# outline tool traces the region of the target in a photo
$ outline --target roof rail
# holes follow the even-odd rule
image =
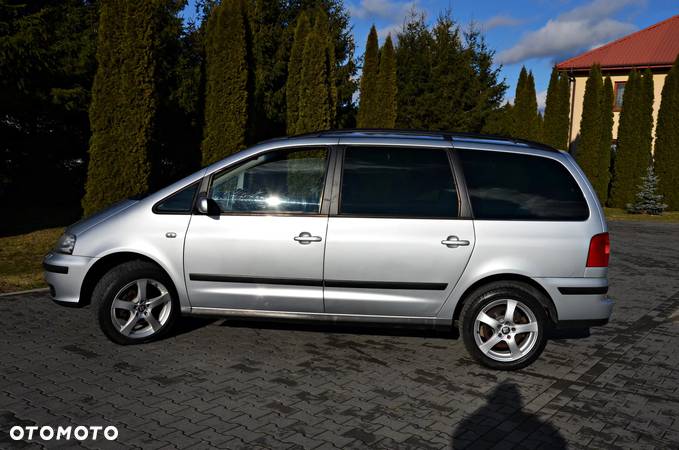
[[[553,147],[546,144],[529,140],[498,135],[463,132],[435,131],[430,130],[408,129],[370,128],[349,128],[347,129],[336,129],[313,132],[291,136],[288,138],[315,137],[354,134],[387,134],[409,136],[424,136],[439,137],[442,139],[451,141],[455,139],[466,140],[494,141],[521,144],[543,150],[552,151],[559,151]]]

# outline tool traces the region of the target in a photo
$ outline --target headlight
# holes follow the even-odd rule
[[[63,233],[59,239],[54,249],[57,253],[71,254],[73,253],[76,240],[76,238],[74,234]]]

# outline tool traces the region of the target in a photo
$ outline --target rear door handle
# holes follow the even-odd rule
[[[308,232],[301,232],[299,235],[294,237],[293,239],[303,245],[306,245],[312,242],[319,242],[323,239],[319,236],[313,236]]]
[[[450,248],[455,248],[461,246],[468,246],[471,242],[467,240],[460,240],[457,236],[451,235],[446,238],[446,239],[441,241],[441,244],[445,245]]]

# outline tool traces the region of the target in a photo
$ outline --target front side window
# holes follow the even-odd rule
[[[267,153],[215,176],[211,184],[208,196],[217,204],[222,212],[301,213],[319,213],[327,162],[328,151],[324,149],[306,149],[304,150],[283,150]]]
[[[349,147],[345,152],[341,193],[340,214],[375,216],[454,218],[458,216],[458,197],[446,149],[408,148],[379,148]]]
[[[504,220],[531,220],[576,221],[586,220],[589,215],[589,210],[585,199],[576,181],[564,166],[557,161],[544,157],[528,155],[488,151],[460,150],[458,154],[461,161],[475,219]]]

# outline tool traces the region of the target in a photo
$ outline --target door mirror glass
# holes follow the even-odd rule
[[[207,197],[216,203],[222,212],[304,213],[317,214],[320,210],[328,153],[326,149],[283,150],[267,153],[214,176]]]
[[[199,213],[204,214],[208,214],[209,210],[209,205],[208,198],[204,196],[202,196],[198,198],[197,205],[197,209]]]

